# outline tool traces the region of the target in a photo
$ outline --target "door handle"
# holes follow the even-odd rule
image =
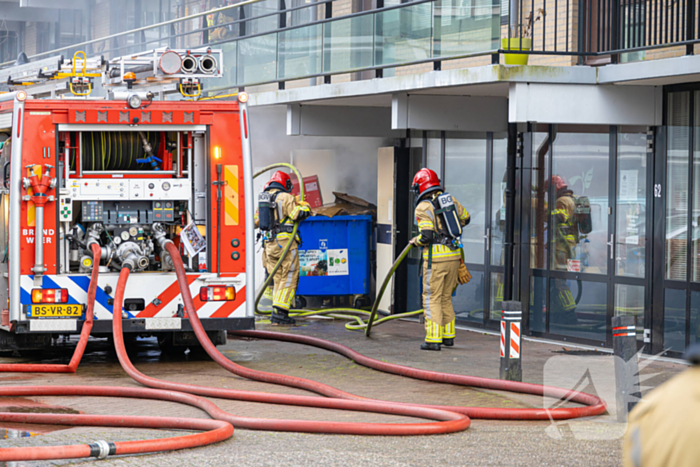
[[[614,234],[611,234],[610,237],[610,242],[607,243],[608,246],[610,246],[610,259],[613,260],[614,258]]]
[[[490,228],[487,228],[486,231],[486,235],[484,235],[484,236],[486,243],[486,251],[490,251]]]

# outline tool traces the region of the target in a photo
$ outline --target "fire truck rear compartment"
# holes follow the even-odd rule
[[[69,167],[62,194],[71,200],[63,200],[62,205],[72,203],[70,218],[64,214],[60,220],[63,236],[61,273],[88,273],[94,265],[89,250],[89,241],[96,241],[102,246],[102,267],[105,272],[118,270],[126,258],[134,265],[134,272],[172,271],[172,262],[168,254],[159,250],[154,242],[154,235],[157,229],[169,239],[174,239],[192,219],[193,183],[189,169],[193,146],[191,132],[177,131],[149,131],[145,128],[131,131],[84,131],[59,133],[59,151],[63,164]],[[203,265],[207,261],[197,261],[197,271]]]

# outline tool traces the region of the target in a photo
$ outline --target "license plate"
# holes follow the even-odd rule
[[[28,317],[35,318],[78,318],[82,316],[83,312],[83,306],[79,304],[44,304],[40,305],[32,305],[26,308]]]

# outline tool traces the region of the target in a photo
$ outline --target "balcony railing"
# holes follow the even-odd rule
[[[395,68],[426,63],[438,70],[443,61],[491,54],[493,63],[497,63],[501,53],[579,57],[579,63],[590,57],[610,56],[613,62],[623,53],[674,46],[685,46],[688,53],[692,53],[693,45],[698,42],[698,0],[417,0],[344,16],[333,15],[333,8],[340,0],[323,0],[285,9],[285,0],[248,0],[241,3],[35,55],[31,58],[62,54],[69,55],[78,49],[87,50],[88,55],[101,54],[108,58],[159,47],[186,48],[208,44],[224,51],[224,79],[209,83],[209,90],[276,83],[324,76],[327,83],[332,75],[378,70],[377,76],[387,75]]]
[[[515,53],[573,55],[581,57],[610,56],[613,62],[619,58],[619,54],[644,51],[652,49],[685,46],[687,54],[692,54],[694,44],[700,42],[698,8],[698,0],[515,0],[513,15],[509,9],[507,16],[509,28],[504,36],[514,39],[513,45],[522,39],[531,39],[530,51],[509,50]]]

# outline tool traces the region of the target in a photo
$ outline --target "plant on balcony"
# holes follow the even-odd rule
[[[546,16],[546,12],[543,7],[529,12],[524,22],[513,27],[512,31],[511,38],[502,38],[502,50],[511,50],[526,51],[531,50],[532,42],[532,37],[535,23],[541,20]],[[527,65],[529,54],[519,54],[505,53],[505,63],[508,65]]]

